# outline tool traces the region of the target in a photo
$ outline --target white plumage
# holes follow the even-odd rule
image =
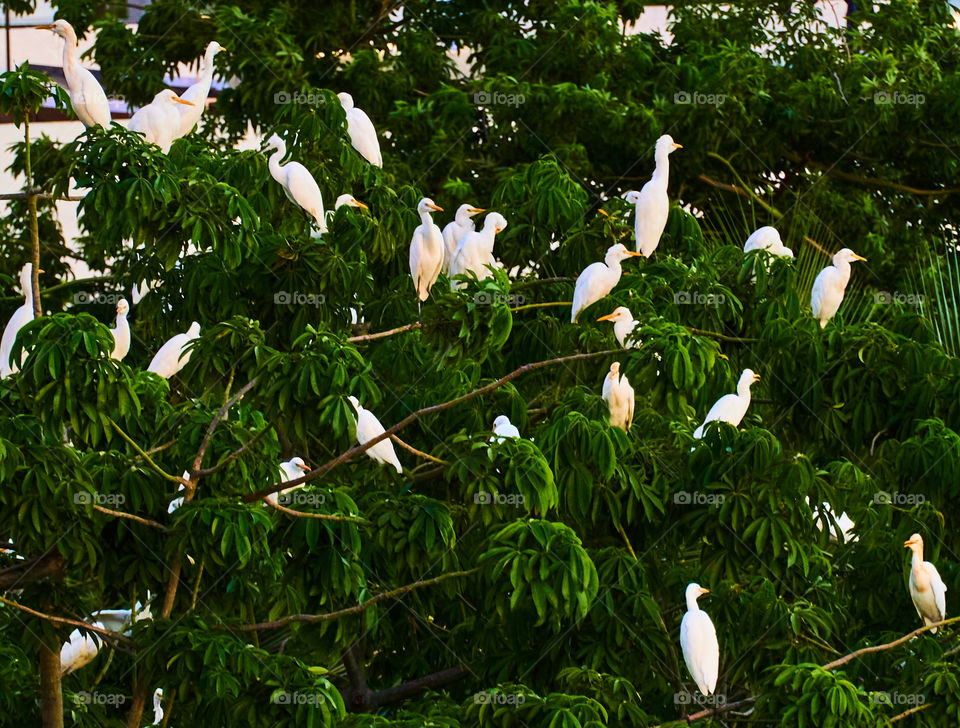
[[[365,203],[359,201],[350,194],[342,194],[335,200],[334,211],[345,205],[356,207],[363,209],[369,209]]]
[[[116,309],[116,318],[114,327],[111,331],[114,341],[114,348],[111,354],[111,358],[120,361],[128,354],[131,343],[131,334],[127,317],[129,309],[129,305],[126,299],[121,299],[118,303]]]
[[[176,136],[181,137],[190,134],[200,119],[205,109],[212,82],[214,69],[214,58],[217,53],[226,49],[214,40],[206,46],[203,64],[198,80],[182,93],[180,98],[194,105],[177,107],[180,120]]]
[[[744,253],[756,250],[765,250],[775,256],[794,258],[792,250],[784,245],[779,232],[773,226],[763,226],[754,231],[747,239],[744,245]]]
[[[702,438],[704,429],[707,423],[718,420],[729,423],[735,427],[739,425],[748,410],[751,399],[750,386],[761,378],[751,370],[744,369],[738,381],[736,393],[724,395],[710,409],[703,423],[694,431],[693,436],[696,440]]]
[[[629,309],[623,306],[619,306],[611,313],[597,319],[598,321],[612,321],[614,324],[614,333],[617,340],[622,348],[639,348],[642,343],[639,339],[630,337],[632,333],[639,323],[638,321],[634,319]]]
[[[287,461],[280,463],[281,479],[285,483],[303,476],[305,472],[309,472],[312,469],[304,463],[303,458],[295,457]],[[279,503],[279,496],[280,496],[304,486],[302,484],[276,492],[272,493],[266,496],[266,500],[275,505]]]
[[[499,443],[508,438],[520,438],[520,434],[518,428],[512,424],[509,418],[505,415],[501,415],[494,419],[492,430],[494,437],[491,439],[495,442]]]
[[[850,263],[854,261],[867,261],[848,248],[843,248],[833,256],[833,265],[825,267],[817,276],[814,282],[811,294],[811,307],[815,318],[819,320],[821,328],[826,327],[828,321],[836,314],[844,297],[845,289],[849,281],[851,273]]]
[[[60,653],[61,669],[61,676],[72,673],[88,664],[95,658],[103,644],[102,638],[95,633],[82,633],[78,628],[71,632],[66,643],[62,645]],[[129,628],[132,622],[132,610],[102,610],[91,614],[88,622],[98,628],[114,632],[129,634]],[[152,617],[149,605],[144,607],[138,602],[136,606],[138,622]]]
[[[321,190],[313,176],[305,166],[297,162],[288,162],[285,166],[279,163],[286,154],[286,144],[278,135],[274,134],[267,140],[267,147],[276,150],[269,158],[269,170],[274,179],[282,186],[287,197],[293,202],[308,212],[314,219],[320,233],[327,233]]]
[[[164,712],[162,706],[163,691],[161,688],[157,688],[154,693],[153,699],[154,711],[154,720],[152,725],[156,726],[160,725],[164,717]]]
[[[156,144],[164,153],[168,152],[173,141],[178,138],[181,122],[178,106],[194,106],[191,102],[182,100],[172,89],[164,89],[158,93],[150,103],[138,109],[131,117],[128,123],[127,129],[143,134],[146,142]]]
[[[918,534],[913,534],[904,544],[904,548],[909,548],[912,553],[912,561],[909,582],[909,589],[910,595],[918,614],[926,626],[946,619],[946,606],[945,595],[947,588],[934,565],[930,562],[923,560],[923,538]],[[938,628],[933,628],[930,632],[935,634]]]
[[[24,304],[16,309],[6,325],[0,340],[0,380],[19,370],[20,366],[26,358],[26,350],[22,355],[20,361],[10,361],[12,350],[17,335],[22,327],[34,319],[34,307],[32,281],[32,263],[27,263],[21,270],[19,277],[21,287],[25,300]]]
[[[376,417],[369,411],[362,407],[356,397],[350,396],[348,398],[355,410],[357,417],[356,433],[358,442],[362,445],[385,432],[385,429]],[[379,463],[393,466],[398,473],[402,473],[402,467],[394,449],[393,444],[389,438],[386,438],[365,451],[367,455]]]
[[[409,252],[409,263],[411,275],[419,301],[424,301],[428,298],[430,290],[438,278],[443,260],[443,240],[441,230],[432,220],[431,211],[443,211],[430,198],[422,198],[416,209],[422,223],[414,229]]]
[[[366,160],[375,166],[382,168],[383,164],[378,137],[374,126],[368,115],[362,110],[356,107],[350,94],[343,92],[337,95],[346,113],[347,131],[353,146]]]
[[[702,694],[710,695],[715,691],[719,670],[719,648],[716,630],[708,614],[699,608],[697,600],[700,596],[710,592],[694,582],[686,587],[685,595],[687,610],[682,620],[680,639],[684,659],[689,672]]]
[[[171,500],[168,506],[168,514],[172,513],[183,505],[184,501],[184,497],[182,495]],[[186,481],[190,481],[190,476],[189,471],[184,471],[181,477]],[[178,493],[185,490],[185,486],[181,483],[178,488]]]
[[[605,377],[602,387],[602,397],[607,402],[609,409],[609,421],[611,426],[618,427],[629,432],[634,413],[635,399],[634,391],[630,385],[627,377],[619,372],[620,366],[619,362],[614,362],[611,366],[609,372]]]
[[[490,212],[484,219],[483,227],[478,231],[468,231],[460,239],[451,258],[449,269],[449,276],[461,275],[472,271],[480,281],[492,275],[487,266],[495,265],[493,254],[495,238],[507,225],[506,219],[499,212]],[[466,284],[452,284],[452,288],[462,287]]]
[[[192,351],[184,351],[189,344],[200,336],[200,324],[193,321],[187,332],[173,336],[164,344],[153,358],[147,370],[167,379],[177,373],[189,362]]]
[[[607,251],[603,262],[595,262],[586,267],[577,278],[573,300],[571,316],[571,322],[576,323],[580,314],[584,309],[608,295],[618,283],[622,275],[621,261],[631,256],[638,256],[642,254],[627,250],[625,246],[619,243],[610,247]]]
[[[54,23],[36,26],[40,28],[50,30],[64,39],[63,62],[63,69],[72,106],[77,117],[88,129],[93,126],[110,127],[111,117],[108,99],[102,87],[91,72],[80,65],[80,57],[76,33],[71,25],[66,20],[58,19]]]
[[[443,272],[448,275],[452,258],[461,238],[468,233],[475,231],[475,224],[472,219],[473,215],[484,212],[484,209],[474,207],[468,204],[462,204],[457,209],[454,220],[447,224],[442,231],[444,246]]]
[[[624,194],[624,199],[635,206],[635,230],[636,250],[649,258],[658,246],[669,215],[669,201],[667,192],[669,177],[669,154],[683,146],[674,142],[671,136],[663,135],[657,141],[655,147],[655,169],[651,178],[639,192],[631,190]]]

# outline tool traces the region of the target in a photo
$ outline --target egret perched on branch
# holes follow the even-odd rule
[[[707,613],[700,609],[696,599],[710,591],[692,582],[686,588],[685,595],[687,610],[681,622],[680,642],[684,659],[689,672],[703,695],[710,695],[715,691],[719,669],[719,647],[715,628]]]
[[[923,560],[923,538],[918,534],[914,534],[904,544],[904,548],[909,548],[912,552],[912,562],[909,583],[909,589],[912,600],[918,613],[925,625],[943,621],[946,617],[946,606],[945,595],[947,588],[936,568],[932,563]],[[932,628],[931,633],[936,633],[938,628]]]
[[[419,201],[417,209],[421,222],[414,230],[409,251],[409,262],[411,274],[419,302],[425,301],[428,297],[431,289],[439,275],[443,259],[443,240],[441,230],[432,220],[431,211],[442,211],[443,209],[435,204],[432,199],[424,198]]]
[[[305,166],[297,162],[291,162],[281,166],[280,161],[286,154],[286,144],[278,135],[274,134],[267,141],[267,147],[275,150],[269,159],[269,169],[272,176],[283,188],[287,197],[293,202],[305,210],[314,218],[320,233],[327,233],[322,196],[318,185],[313,176]]]
[[[369,163],[382,168],[383,164],[378,137],[374,126],[368,115],[362,110],[354,106],[352,96],[344,91],[337,95],[346,113],[347,129],[352,145]]]
[[[22,353],[20,361],[11,362],[11,354],[16,337],[22,327],[34,319],[34,304],[32,282],[32,263],[27,263],[21,270],[19,277],[20,284],[25,300],[24,304],[15,310],[4,329],[0,343],[0,380],[17,371],[25,359],[27,352]]]
[[[108,99],[102,87],[91,72],[80,65],[80,56],[76,34],[72,26],[66,20],[58,19],[54,23],[36,26],[40,28],[50,30],[65,40],[62,65],[72,106],[77,117],[88,129],[93,126],[110,127],[111,117]]]
[[[194,107],[193,103],[181,99],[172,89],[164,89],[158,93],[150,103],[138,109],[129,120],[127,128],[131,131],[142,133],[147,143],[153,143],[160,147],[162,152],[167,153],[174,139],[178,138],[181,122],[181,118],[177,106]]]
[[[180,496],[171,500],[168,506],[168,514],[172,513],[183,505],[184,501],[184,496]],[[190,476],[189,471],[184,471],[181,477],[186,481],[190,481]],[[185,490],[185,486],[182,482],[178,488],[178,493]]]
[[[177,107],[180,119],[180,124],[176,136],[181,137],[190,134],[202,116],[210,90],[214,69],[214,58],[217,53],[226,49],[215,41],[211,41],[206,48],[202,67],[198,81],[193,84],[181,94],[180,99],[192,103],[193,107]]]
[[[385,432],[385,429],[376,417],[369,411],[362,407],[356,397],[350,395],[348,398],[357,415],[356,433],[358,442],[362,445]],[[392,465],[398,473],[402,473],[402,467],[394,450],[393,444],[390,439],[386,438],[365,451],[369,457],[382,464]]]
[[[157,688],[154,693],[153,699],[154,711],[154,719],[153,726],[159,726],[163,720],[164,716],[164,712],[162,706],[163,692],[162,688]]]
[[[473,215],[484,212],[484,208],[477,208],[467,204],[462,204],[457,209],[454,220],[447,224],[443,229],[442,233],[444,244],[443,272],[449,275],[450,265],[452,258],[461,238],[467,233],[475,231],[475,225],[472,219]]]
[[[625,375],[620,375],[620,362],[614,362],[611,366],[609,372],[605,377],[602,387],[602,397],[607,402],[609,409],[609,421],[611,426],[618,427],[628,432],[632,423],[635,403],[634,391]]]
[[[618,283],[622,275],[621,261],[632,256],[640,257],[640,253],[629,251],[623,245],[618,243],[610,247],[605,254],[604,262],[595,262],[586,267],[577,278],[573,300],[571,322],[576,323],[581,312],[589,306],[607,296]]]
[[[836,314],[843,299],[846,287],[849,281],[851,273],[850,263],[854,261],[867,261],[848,248],[843,248],[833,256],[833,265],[825,267],[817,276],[814,282],[811,295],[811,305],[814,317],[819,320],[821,328],[825,328],[829,320]]]
[[[669,176],[669,154],[683,146],[675,143],[671,136],[663,135],[657,141],[655,147],[655,169],[651,178],[639,192],[632,190],[625,193],[624,198],[627,202],[635,205],[635,230],[636,250],[648,259],[657,248],[666,225],[669,213],[669,202],[667,191]]]
[[[744,245],[744,253],[756,250],[765,250],[771,254],[778,257],[794,257],[792,250],[784,245],[779,232],[773,226],[763,226],[754,231],[747,239]]]
[[[619,306],[612,313],[599,317],[596,321],[612,321],[614,324],[614,334],[619,344],[624,348],[638,348],[642,343],[639,339],[631,338],[632,333],[639,323],[638,321],[634,319],[629,309],[623,306]]]
[[[303,476],[305,472],[309,472],[312,469],[299,457],[295,457],[290,460],[280,463],[281,479],[285,483]],[[275,505],[279,504],[279,496],[282,496],[291,491],[303,487],[303,483],[277,492],[272,493],[266,496],[266,500]]]
[[[505,415],[500,415],[494,420],[492,430],[494,435],[491,439],[495,442],[500,443],[509,438],[520,438],[520,434],[518,428],[512,424],[509,418]]]
[[[701,439],[707,423],[718,420],[729,423],[735,427],[739,425],[746,413],[751,400],[751,385],[761,378],[750,369],[744,369],[738,381],[736,393],[724,395],[711,407],[703,423],[693,433],[694,439]]]
[[[128,354],[131,343],[131,334],[127,317],[129,309],[129,305],[126,299],[120,299],[116,307],[116,318],[114,327],[111,331],[114,341],[114,348],[111,354],[111,358],[120,361]]]
[[[486,266],[494,265],[493,249],[496,235],[506,228],[508,222],[500,213],[492,212],[486,215],[483,226],[480,231],[469,231],[460,238],[451,258],[449,269],[449,276],[459,275],[472,271],[480,281],[492,275]],[[459,287],[453,284],[453,288]]]
[[[74,629],[60,649],[61,676],[72,673],[90,663],[96,656],[103,643],[102,637],[96,633],[82,632],[78,629]],[[129,627],[133,620],[132,610],[102,610],[92,614],[89,621],[95,627],[114,632],[129,634]],[[139,601],[136,606],[138,622],[152,617],[149,605],[143,608]]]
[[[187,332],[173,336],[164,344],[153,358],[147,370],[153,372],[164,378],[168,379],[178,372],[189,362],[192,350],[186,350],[187,346],[200,336],[200,324],[193,321]]]

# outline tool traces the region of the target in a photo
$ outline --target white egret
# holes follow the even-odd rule
[[[203,63],[198,80],[183,92],[179,97],[183,100],[189,102],[194,106],[186,107],[177,107],[180,122],[176,136],[181,137],[190,134],[200,119],[205,109],[212,82],[214,69],[214,58],[217,53],[227,50],[215,41],[211,41],[206,47]]]
[[[473,215],[484,212],[484,208],[477,208],[468,204],[462,204],[457,209],[454,220],[447,224],[442,231],[444,246],[443,272],[449,276],[450,263],[461,238],[467,233],[475,231],[475,225],[472,219]]]
[[[64,40],[63,59],[63,70],[74,111],[78,119],[88,128],[93,126],[110,127],[111,117],[108,99],[102,87],[91,72],[80,65],[80,56],[76,34],[72,26],[66,20],[58,19],[54,23],[36,26],[40,28],[52,31]]]
[[[21,328],[34,319],[34,306],[32,282],[32,264],[28,263],[20,270],[19,279],[25,300],[24,304],[16,309],[6,325],[0,340],[0,380],[19,370],[20,366],[26,358],[26,352],[24,351],[19,362],[11,361],[11,354],[15,340]]]
[[[295,457],[287,461],[280,463],[281,479],[285,483],[303,476],[305,472],[309,472],[312,469],[299,457]],[[280,490],[266,496],[266,500],[275,505],[279,504],[279,497],[293,490],[303,487],[303,484]]]
[[[503,442],[505,438],[520,438],[520,434],[518,428],[512,424],[509,418],[505,415],[500,415],[494,420],[492,430],[494,435],[491,439],[495,442],[499,443]]]
[[[425,301],[428,297],[431,289],[439,275],[443,259],[443,240],[441,230],[432,220],[431,211],[443,211],[429,198],[422,198],[419,203],[417,209],[421,222],[414,230],[409,251],[409,262],[411,274],[419,302]]]
[[[129,309],[129,305],[126,299],[120,299],[116,307],[116,318],[114,327],[111,331],[114,341],[114,348],[111,354],[111,358],[120,361],[128,354],[131,343],[131,334],[127,317]]]
[[[157,688],[154,693],[153,699],[154,711],[154,721],[152,725],[156,726],[160,725],[164,717],[164,712],[162,706],[163,692],[162,688]]]
[[[694,439],[701,439],[707,423],[718,420],[729,423],[735,427],[739,425],[746,413],[751,400],[751,385],[761,378],[750,369],[744,369],[738,381],[736,393],[724,395],[711,407],[703,423],[693,433]]]
[[[383,166],[379,142],[375,128],[368,115],[362,110],[354,106],[352,96],[344,91],[337,95],[346,113],[347,131],[353,147],[370,163],[378,167]]]
[[[500,213],[492,212],[486,215],[483,226],[480,231],[469,231],[461,237],[451,258],[449,269],[449,276],[460,275],[472,271],[480,281],[492,275],[486,266],[496,264],[493,255],[493,251],[496,235],[506,228],[508,222]],[[459,286],[452,285],[453,288],[463,287],[463,283]]]
[[[821,328],[825,328],[828,322],[836,313],[843,299],[846,287],[849,281],[851,273],[850,263],[854,261],[864,261],[868,260],[858,255],[848,248],[843,248],[833,256],[833,265],[825,267],[817,276],[814,282],[811,294],[811,305],[814,317],[819,320]]]
[[[651,178],[639,192],[632,190],[625,193],[624,199],[635,206],[635,230],[636,250],[648,259],[657,248],[666,225],[669,213],[669,201],[667,191],[669,176],[669,154],[683,146],[675,143],[671,136],[663,135],[657,141],[655,147],[655,169]]]
[[[155,95],[154,99],[148,104],[138,109],[131,117],[127,126],[129,130],[143,134],[146,142],[155,144],[160,147],[162,152],[167,153],[173,141],[178,137],[181,123],[181,118],[177,106],[183,106],[194,107],[193,103],[181,99],[172,89],[164,89]]]
[[[765,250],[771,254],[778,257],[794,257],[792,250],[784,245],[779,232],[773,226],[762,226],[755,231],[747,238],[743,249],[745,253],[757,250]]]
[[[173,336],[164,344],[153,358],[147,370],[155,373],[164,378],[168,379],[181,370],[190,360],[192,350],[185,350],[188,345],[200,336],[200,324],[193,321],[187,332]]]
[[[923,538],[918,534],[914,534],[904,544],[904,548],[909,548],[912,553],[912,562],[909,583],[909,592],[918,614],[926,625],[942,621],[946,618],[946,604],[945,595],[947,588],[934,565],[930,562],[923,560]],[[932,628],[931,633],[936,633],[938,628]]]
[[[345,205],[356,207],[363,209],[370,209],[365,203],[359,201],[349,194],[342,194],[335,200],[334,211]]]
[[[168,506],[168,514],[172,513],[183,505],[185,497],[181,496],[171,500]],[[190,476],[189,471],[184,471],[181,477],[183,480],[190,481]],[[178,493],[185,490],[185,485],[181,483],[178,488]]]
[[[820,515],[823,514],[828,517],[828,523],[835,522],[835,525],[829,526],[829,540],[833,542],[838,542],[841,535],[843,539],[844,543],[854,542],[859,539],[853,532],[856,523],[850,518],[846,512],[842,512],[839,517],[836,517],[828,502],[824,502],[819,506],[813,507],[815,521],[814,522],[818,530],[823,530]],[[808,505],[810,504],[809,497],[804,498]]]
[[[642,343],[639,339],[631,338],[632,333],[639,323],[638,321],[634,319],[629,309],[623,306],[619,306],[612,313],[599,317],[596,321],[612,321],[614,324],[614,333],[617,340],[621,347],[626,348],[638,348]]]
[[[305,166],[297,162],[290,162],[281,166],[280,162],[286,154],[286,144],[278,135],[274,134],[267,140],[267,147],[275,150],[269,159],[269,169],[272,176],[283,188],[287,197],[293,202],[308,212],[314,219],[321,233],[327,233],[322,197],[319,187],[313,176]]]
[[[61,676],[72,673],[90,663],[96,656],[103,643],[102,637],[96,633],[86,632],[74,629],[60,649]],[[132,622],[132,610],[103,610],[93,613],[88,621],[95,627],[115,632],[129,634],[129,627]],[[136,606],[137,612],[137,622],[152,617],[149,605],[145,608],[138,602]]]
[[[371,412],[362,407],[356,397],[350,395],[348,398],[357,415],[356,433],[358,442],[362,445],[385,432],[385,428]],[[369,457],[382,464],[392,465],[398,473],[402,473],[402,467],[390,439],[386,438],[365,451]]]
[[[703,695],[710,695],[715,691],[719,670],[719,647],[715,628],[708,614],[699,608],[697,599],[710,591],[692,582],[686,587],[685,594],[687,610],[681,622],[680,642],[684,659],[689,672]]]
[[[618,427],[628,432],[632,423],[635,403],[634,391],[630,385],[626,375],[620,375],[620,362],[614,362],[611,366],[609,372],[605,377],[602,387],[602,397],[607,402],[609,409],[609,421],[611,426]]]
[[[607,251],[603,262],[595,262],[586,267],[577,278],[573,300],[571,322],[576,323],[581,312],[589,306],[607,296],[618,283],[622,275],[621,261],[631,256],[641,257],[641,253],[629,251],[623,245],[618,243],[610,247]]]

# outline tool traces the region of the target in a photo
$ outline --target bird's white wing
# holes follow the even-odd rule
[[[286,187],[293,200],[316,218],[323,219],[323,205],[321,192],[313,175],[301,163],[291,162],[284,166],[287,177],[287,183]]]
[[[421,272],[420,268],[424,252],[424,242],[423,225],[415,227],[410,246],[409,255],[409,267],[417,293],[419,294],[421,290]]]
[[[385,432],[385,428],[372,413],[364,409],[358,418],[357,433],[358,440],[362,445]],[[381,441],[367,450],[370,457],[382,463],[393,465],[398,473],[403,471],[391,442],[388,438]]]
[[[638,251],[649,257],[657,247],[669,214],[669,200],[664,189],[648,181],[641,190],[639,199],[635,206],[635,225],[636,247]]]
[[[165,343],[153,358],[147,370],[155,373],[164,378],[168,378],[177,372],[180,367],[180,355],[183,345],[187,342],[188,338],[185,334],[177,334]]]
[[[597,275],[607,266],[603,263],[593,263],[586,267],[577,278],[572,305],[571,322],[576,323],[578,316],[582,310],[603,296],[595,297],[597,288]]]
[[[844,288],[837,280],[839,273],[832,265],[820,271],[814,282],[811,293],[811,306],[814,316],[818,318],[831,317],[835,314],[842,300],[844,293]]]
[[[721,420],[734,425],[739,425],[739,419],[733,420],[738,408],[739,398],[736,394],[727,394],[720,398],[710,409],[704,421],[704,425],[709,422],[717,420]]]
[[[681,646],[685,662],[690,673],[702,693],[709,696],[715,688],[719,670],[719,648],[715,628],[708,615],[702,611],[688,612],[684,615],[681,625]]]
[[[82,633],[76,628],[70,634],[67,642],[63,644],[60,651],[61,675],[69,674],[87,665],[97,656],[101,643],[99,637],[91,633]],[[93,622],[94,626],[103,628],[103,623]]]
[[[77,77],[79,82],[76,89],[71,89],[71,99],[76,113],[83,123],[88,126],[99,125],[105,128],[109,126],[111,117],[108,99],[102,87],[95,77],[88,69],[80,68]]]
[[[382,160],[379,142],[374,125],[366,113],[362,110],[354,107],[347,112],[348,133],[351,139],[352,144],[363,157],[372,164],[378,167],[382,167]]]
[[[25,305],[18,308],[11,317],[6,327],[0,340],[0,371],[17,371],[19,363],[15,361],[11,367],[10,357],[16,337],[22,327],[33,320],[33,309]]]
[[[946,606],[945,595],[947,588],[936,568],[931,562],[924,562],[924,565],[929,575],[932,589],[934,595],[936,606],[941,616],[941,620],[946,618]]]
[[[627,407],[625,428],[628,432],[633,420],[635,404],[635,394],[634,390],[629,384],[627,377],[623,376],[621,379],[622,394],[625,398]]]

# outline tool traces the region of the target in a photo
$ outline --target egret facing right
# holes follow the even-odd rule
[[[150,103],[138,109],[130,118],[127,128],[131,131],[140,132],[144,137],[146,142],[156,144],[164,153],[168,152],[173,141],[179,137],[181,122],[180,113],[177,109],[178,106],[194,107],[193,103],[183,100],[172,89],[164,89],[158,93]]]
[[[571,313],[571,322],[576,323],[581,312],[589,306],[607,296],[618,283],[622,275],[621,261],[631,256],[640,257],[641,253],[629,251],[622,244],[618,243],[608,248],[603,262],[595,262],[586,267],[577,278],[574,294]]]
[[[443,228],[442,233],[444,244],[444,251],[443,272],[448,275],[452,258],[461,238],[468,233],[475,231],[475,224],[471,217],[486,210],[467,204],[461,204],[455,214],[455,219],[449,223]]]
[[[828,322],[837,312],[844,297],[846,287],[849,281],[851,273],[850,263],[854,261],[866,261],[867,259],[858,255],[848,248],[843,248],[833,256],[833,265],[825,267],[817,276],[814,282],[811,294],[811,306],[814,316],[820,323],[821,328],[825,328]]]
[[[675,143],[671,136],[663,135],[657,141],[655,147],[655,169],[651,178],[639,192],[631,190],[623,195],[626,201],[635,205],[635,230],[636,250],[648,259],[658,246],[669,215],[669,200],[667,192],[669,176],[669,154],[683,146]]]
[[[706,612],[702,611],[697,604],[697,599],[710,591],[693,582],[686,587],[685,595],[687,610],[682,620],[680,639],[684,659],[689,672],[703,695],[710,695],[715,691],[719,669],[719,646],[715,627]]]
[[[443,260],[443,240],[440,228],[432,221],[431,211],[442,211],[443,209],[435,204],[432,199],[422,198],[416,209],[422,223],[414,229],[409,252],[409,265],[418,299],[418,306],[428,298],[431,289],[439,276]]]
[[[744,369],[738,381],[736,393],[724,395],[710,409],[704,421],[693,433],[694,439],[701,439],[707,423],[718,420],[726,422],[735,427],[739,425],[746,413],[751,400],[751,385],[761,378],[750,369]]]

